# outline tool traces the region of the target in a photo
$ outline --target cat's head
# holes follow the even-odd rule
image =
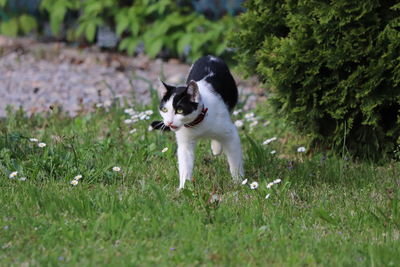
[[[201,112],[202,105],[198,85],[195,81],[190,81],[188,85],[182,86],[177,86],[169,85],[163,82],[163,87],[161,91],[161,100],[159,108],[160,113],[163,119],[164,124],[170,127],[171,130],[176,131],[178,130],[186,124],[194,121]]]

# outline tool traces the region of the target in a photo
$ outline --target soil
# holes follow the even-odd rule
[[[28,38],[7,38],[0,35],[0,117],[6,116],[6,107],[21,108],[29,115],[39,112],[45,112],[56,106],[61,108],[73,116],[80,112],[90,111],[99,106],[109,106],[115,98],[130,105],[151,103],[151,89],[158,89],[160,77],[170,83],[176,84],[184,82],[189,70],[190,66],[175,59],[165,62],[160,59],[151,60],[144,55],[137,55],[133,57],[114,52],[104,52],[94,46],[82,48],[70,46],[64,43],[42,43]],[[257,102],[263,99],[263,90],[255,78],[247,79],[242,79],[240,73],[233,73],[237,83],[241,100],[245,110],[253,108]]]

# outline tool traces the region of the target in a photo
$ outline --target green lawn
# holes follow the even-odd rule
[[[149,119],[126,125],[124,120],[129,118],[122,107],[113,106],[108,112],[101,107],[95,112],[81,115],[72,119],[55,110],[45,116],[25,117],[22,112],[14,112],[0,122],[0,265],[49,266],[69,265],[76,266],[159,265],[174,266],[214,265],[221,266],[297,266],[301,265],[346,266],[400,266],[400,222],[399,207],[400,163],[389,163],[384,166],[342,160],[329,154],[296,153],[297,146],[306,145],[288,130],[287,126],[275,120],[266,126],[267,114],[258,110],[254,113],[260,123],[250,128],[251,121],[246,121],[244,129],[240,130],[244,150],[247,185],[234,185],[231,180],[225,158],[212,156],[209,141],[201,142],[196,152],[195,183],[188,183],[185,190],[177,193],[178,177],[174,134],[148,131]],[[278,140],[262,146],[264,140],[276,135]],[[75,186],[70,183],[76,175],[84,176]],[[277,179],[283,181],[267,189],[266,184]],[[47,146],[40,147],[28,138],[36,138]],[[249,183],[259,181],[259,187],[251,191]],[[13,171],[19,171],[15,178],[8,178]],[[115,166],[121,167],[121,172],[112,171]],[[156,111],[150,119],[160,118]],[[244,118],[245,114],[241,113],[236,118]]]

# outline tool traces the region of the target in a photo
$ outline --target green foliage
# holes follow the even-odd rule
[[[41,3],[41,8],[46,11],[49,16],[51,31],[56,35],[60,33],[60,28],[63,22],[65,17],[68,10],[77,10],[79,9],[81,5],[81,1],[79,0],[43,0]]]
[[[81,40],[82,36],[89,42],[94,42],[98,26],[109,26],[120,37],[119,50],[124,51],[131,55],[135,52],[139,44],[144,44],[145,52],[151,57],[155,57],[163,50],[167,51],[169,56],[181,56],[190,59],[195,59],[205,54],[221,55],[227,47],[227,43],[224,37],[233,27],[234,19],[228,15],[217,21],[210,21],[200,14],[194,12],[190,5],[178,5],[176,1],[168,0],[138,0],[128,4],[122,0],[43,0],[40,5],[41,11],[48,15],[51,30],[54,35],[59,37],[65,33],[61,29],[65,30],[68,40],[72,41]],[[38,28],[32,16],[23,15],[19,18],[14,17],[0,24],[0,31],[5,35],[16,36],[19,32],[25,33]],[[67,14],[78,13],[77,25],[66,24]],[[7,1],[2,0],[1,4]]]
[[[312,138],[315,146],[327,146],[341,152],[346,148],[354,155],[361,158],[381,159],[393,151],[400,134],[399,114],[400,104],[400,5],[383,1],[363,0],[354,1],[342,0],[328,3],[320,0],[306,1],[267,1],[251,0],[246,2],[248,11],[239,18],[239,31],[233,34],[234,45],[238,47],[238,57],[243,67],[251,74],[257,73],[261,79],[270,90],[275,110],[281,114],[301,132]]]
[[[0,22],[0,34],[13,37],[17,36],[19,33],[26,34],[27,34],[35,30],[37,30],[38,26],[36,21],[34,17],[31,16],[26,14],[22,14],[22,15],[11,18],[9,20]]]

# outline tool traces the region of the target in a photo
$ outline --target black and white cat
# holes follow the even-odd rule
[[[212,56],[204,56],[196,61],[191,68],[185,85],[177,86],[169,85],[163,82],[163,88],[161,94],[162,99],[159,108],[163,121],[155,121],[151,124],[154,129],[167,130],[175,131],[178,148],[178,152],[179,174],[180,178],[179,189],[184,188],[185,180],[192,180],[192,172],[194,163],[195,149],[196,142],[201,138],[210,138],[212,151],[214,155],[219,155],[223,150],[227,157],[231,174],[235,182],[238,182],[244,174],[243,168],[242,153],[239,135],[236,127],[229,116],[238,100],[238,91],[234,80],[226,64],[219,58]]]

